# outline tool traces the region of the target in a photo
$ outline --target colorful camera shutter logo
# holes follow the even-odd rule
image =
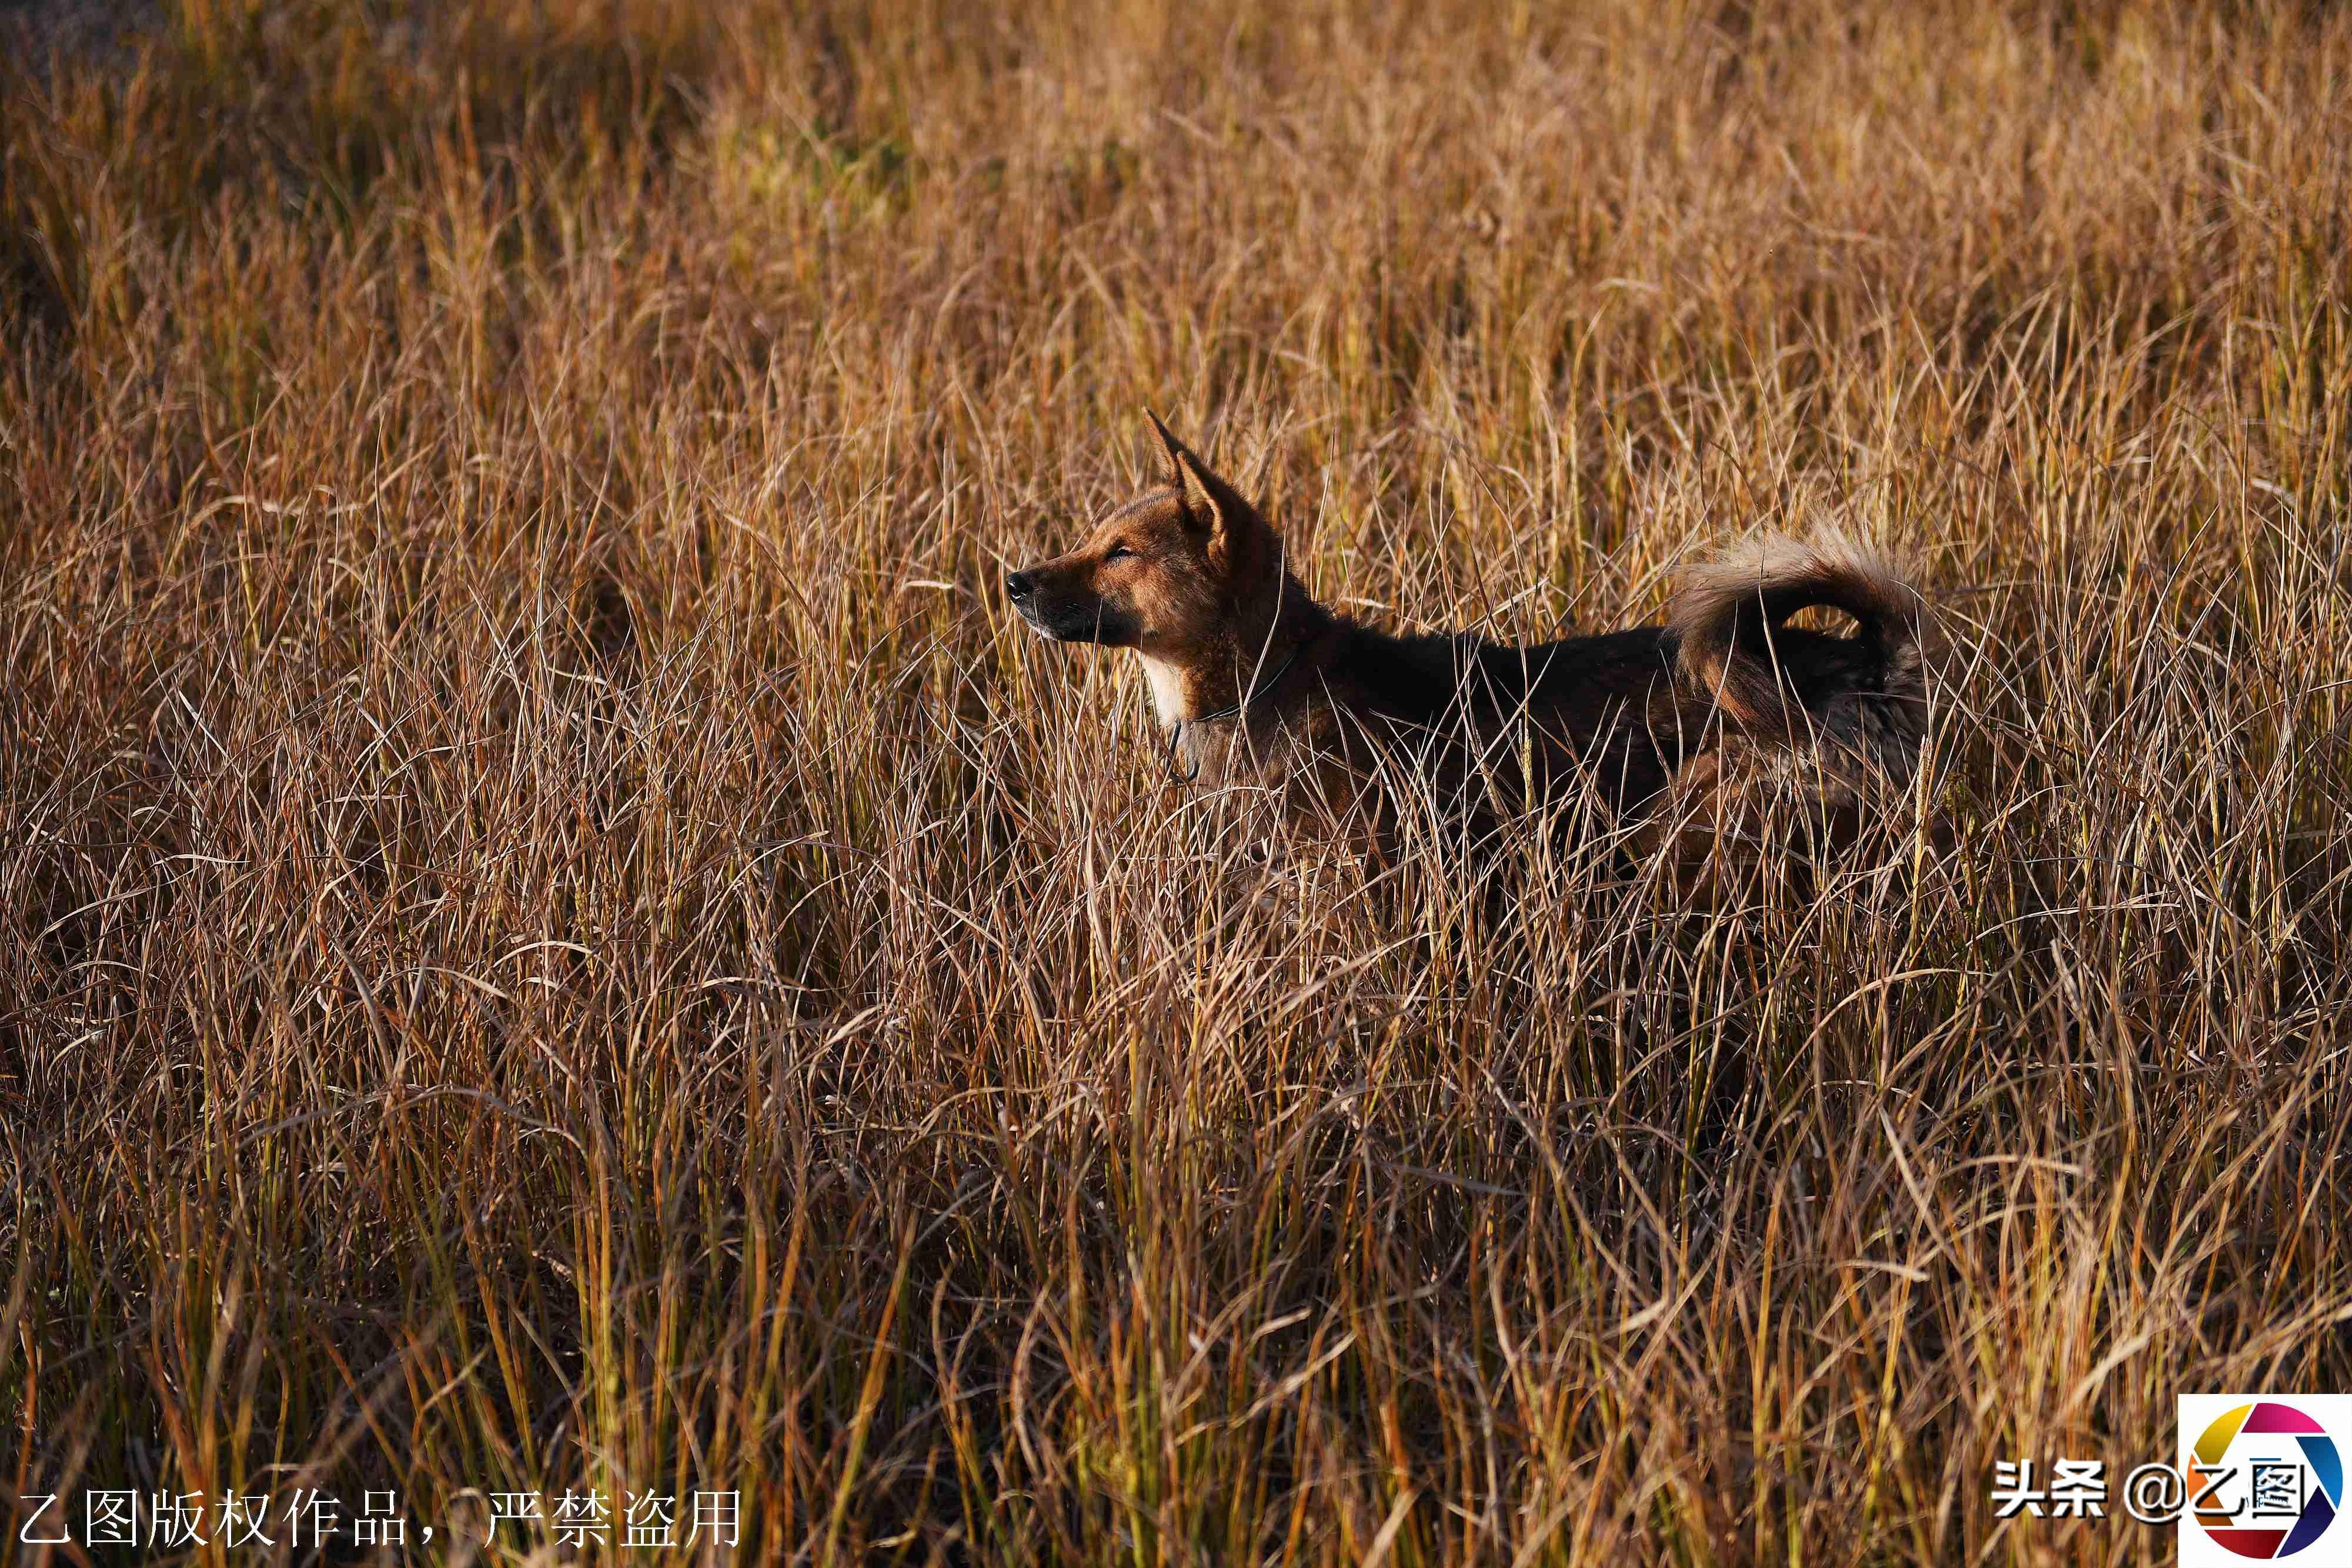
[[[2180,1432],[2185,1440],[2194,1431],[2187,1459],[2188,1504],[2179,1524],[2182,1565],[2244,1560],[2275,1561],[2298,1557],[2326,1541],[2329,1549],[2302,1561],[2315,1564],[2352,1563],[2352,1523],[2335,1529],[2345,1502],[2343,1455],[2328,1426],[2345,1428],[2352,1397],[2298,1396],[2293,1397],[2189,1396],[2179,1399]]]

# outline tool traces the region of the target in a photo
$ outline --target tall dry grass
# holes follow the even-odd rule
[[[2342,11],[2063,5],[1146,5],[685,7],[639,0],[427,6],[185,0],[139,58],[18,60],[5,83],[0,396],[0,1368],[13,1494],[394,1489],[459,1560],[500,1490],[625,1493],[740,1489],[748,1561],[1853,1563],[2168,1562],[2169,1535],[2125,1520],[1993,1520],[1995,1460],[2166,1457],[2178,1391],[2352,1386],[2346,1012],[2352,1005],[2352,580],[2342,562],[2352,461],[2352,21]],[[1836,518],[1919,561],[1957,639],[1927,791],[1938,827],[1805,894],[1699,910],[1591,855],[1518,854],[1504,904],[1426,851],[1381,877],[1164,784],[1149,706],[1118,661],[1038,644],[995,585],[1136,485],[1139,407],[1158,405],[1268,498],[1311,585],[1397,624],[1597,629],[1655,617],[1675,563],[1747,528]],[[552,1534],[503,1526],[492,1557],[551,1556]]]

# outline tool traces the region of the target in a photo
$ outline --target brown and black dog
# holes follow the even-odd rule
[[[1804,761],[1833,810],[1850,811],[1864,780],[1905,779],[1913,772],[1927,718],[1920,596],[1881,559],[1847,540],[1762,538],[1689,571],[1667,624],[1529,646],[1500,645],[1470,634],[1391,636],[1317,604],[1286,566],[1281,540],[1262,515],[1154,416],[1164,483],[1109,514],[1078,549],[1007,577],[1010,601],[1034,630],[1054,640],[1132,648],[1142,661],[1180,776],[1211,783],[1263,782],[1330,804],[1363,804],[1381,777],[1417,779],[1453,822],[1489,829],[1506,814],[1579,790],[1615,813],[1727,788],[1740,763]],[[1786,625],[1788,616],[1816,604],[1845,612],[1859,628],[1845,637]]]

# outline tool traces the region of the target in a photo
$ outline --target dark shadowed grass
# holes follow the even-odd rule
[[[446,1542],[479,1538],[486,1491],[627,1496],[735,1489],[761,1562],[2162,1563],[2170,1537],[2127,1521],[1993,1520],[1995,1460],[2167,1458],[2176,1392],[2352,1387],[2344,1014],[2352,1003],[2352,584],[2341,561],[2352,461],[2352,26],[2331,14],[2116,7],[1038,7],[284,6],[185,0],[132,71],[59,60],[0,96],[0,1365],[16,1494],[398,1490]],[[1953,641],[1918,830],[1809,887],[1771,876],[1723,909],[1535,833],[1484,881],[1424,847],[1379,875],[1237,800],[1167,789],[1147,702],[1119,663],[1030,638],[994,585],[1136,484],[1144,404],[1159,405],[1269,501],[1311,586],[1395,625],[1478,624],[1517,637],[1654,619],[1677,561],[1751,527],[1838,522],[1916,559]],[[490,1555],[559,1554],[551,1530],[505,1524]]]

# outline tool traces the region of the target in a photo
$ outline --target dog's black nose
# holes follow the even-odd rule
[[[1035,582],[1028,572],[1015,571],[1008,574],[1006,580],[1006,587],[1009,596],[1016,601],[1025,598],[1034,590]]]

